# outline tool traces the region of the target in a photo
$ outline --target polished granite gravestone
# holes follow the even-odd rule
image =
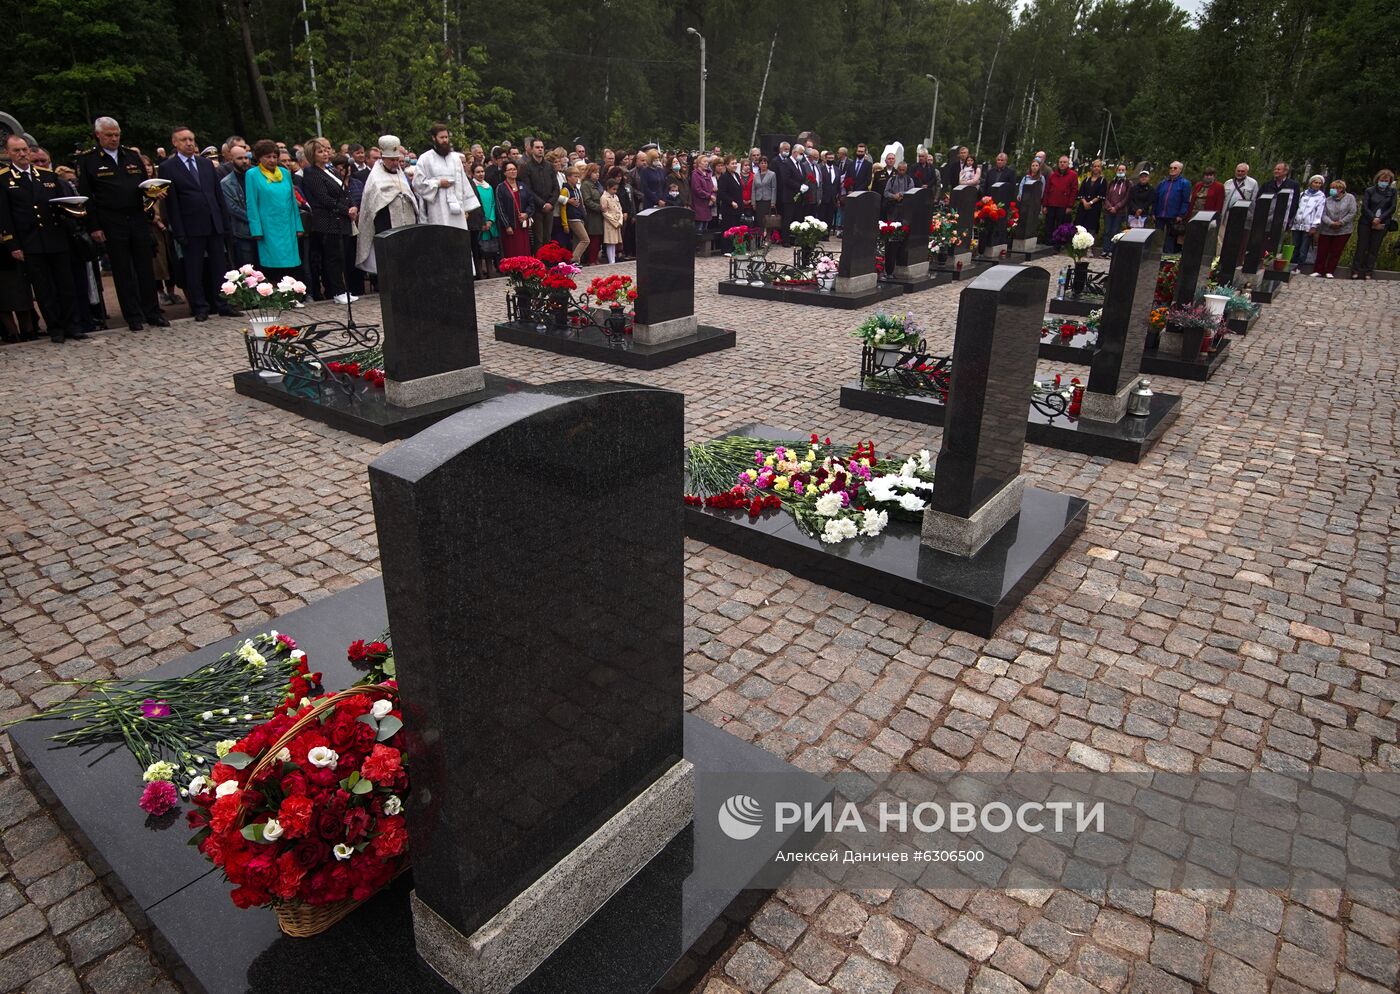
[[[1019,213],[1017,224],[1011,235],[1011,251],[1018,253],[1024,253],[1027,259],[1054,251],[1053,246],[1038,246],[1038,237],[1041,221],[1041,205],[1044,188],[1044,181],[1028,185],[1019,191],[1018,205]]]
[[[1177,264],[1173,303],[1179,306],[1195,305],[1198,290],[1203,278],[1208,276],[1216,243],[1217,229],[1214,211],[1199,211],[1187,221],[1180,258]]]
[[[60,747],[48,737],[72,727],[67,721],[38,721],[17,726],[10,733],[25,777],[85,852],[86,857],[183,988],[196,994],[278,994],[297,991],[390,990],[407,994],[440,994],[451,990],[414,953],[408,875],[323,935],[305,940],[285,937],[271,909],[238,910],[229,899],[230,887],[188,842],[182,809],[154,819],[137,808],[142,769],[122,745],[80,749]],[[651,989],[747,886],[776,887],[774,853],[806,846],[811,837],[789,831],[767,833],[740,850],[728,842],[709,807],[543,963],[515,994],[640,994]],[[374,637],[388,625],[383,581],[372,580],[156,668],[142,677],[158,680],[188,674],[257,634],[275,629],[295,637],[329,690],[354,686],[364,674],[345,658],[351,640]],[[732,782],[777,777],[790,801],[819,803],[831,794],[826,784],[688,714],[681,721],[684,755],[710,795]],[[587,686],[533,725],[520,724],[541,692],[533,685],[517,685],[513,709],[501,707],[492,719],[510,728],[515,741],[535,738],[539,749],[552,729],[562,748],[570,735],[592,743],[620,733],[599,727],[591,710],[601,696],[611,697],[643,650],[634,631],[628,656],[607,659],[593,673],[591,694]],[[588,644],[615,615],[612,602],[595,590],[550,591],[551,605],[567,594],[578,604],[592,597],[594,619],[568,633],[570,658],[591,658]],[[415,767],[415,786],[448,782],[441,799],[491,786],[446,774],[429,762]],[[674,723],[653,714],[628,714],[627,726],[673,729]],[[490,593],[498,600],[523,583],[499,568]],[[681,615],[680,605],[645,618],[649,637],[658,619],[675,629]],[[664,495],[668,508],[680,498],[679,457],[667,452],[675,483]],[[599,385],[565,384],[533,389],[551,396],[582,393]],[[537,798],[525,792],[513,808],[523,819],[535,816]],[[505,397],[497,408],[538,407],[538,398]],[[481,762],[501,763],[501,740],[489,744]],[[648,571],[641,586],[680,587]],[[400,679],[414,682],[415,673],[406,671],[396,629]],[[546,783],[543,771],[520,771],[533,785]],[[554,760],[586,764],[577,748]],[[627,570],[608,578],[607,591],[616,591]],[[409,458],[438,443],[409,446]],[[513,501],[500,505],[503,516],[516,513]],[[370,948],[372,956],[347,955],[347,950]],[[406,710],[412,713],[417,701],[407,689]],[[627,490],[628,480],[620,473],[614,486]],[[461,677],[485,679],[480,667]],[[552,562],[540,582],[555,574],[558,564]],[[677,682],[675,712],[683,706]],[[473,645],[489,642],[473,632]],[[410,717],[407,734],[419,732]],[[594,561],[608,553],[594,549]]]
[[[508,321],[495,325],[495,339],[508,343],[635,369],[658,369],[693,357],[733,347],[736,340],[734,331],[697,323],[694,301],[695,255],[694,213],[687,207],[666,207],[646,209],[636,216],[637,266],[634,328],[629,334],[590,325],[559,328],[525,321]]]
[[[1259,193],[1251,205],[1249,226],[1246,236],[1244,260],[1240,272],[1240,277],[1252,286],[1257,286],[1260,281],[1260,266],[1265,248],[1268,220],[1274,198],[1273,194]]]
[[[975,208],[979,193],[975,186],[967,184],[960,184],[953,189],[950,195],[950,206],[957,212],[959,230],[970,233],[975,232]],[[955,267],[960,263],[965,273],[972,264],[973,258],[970,244],[965,250],[950,255],[950,261]]]
[[[930,254],[928,244],[928,234],[935,191],[930,187],[919,187],[909,192],[894,207],[892,219],[904,225],[906,236],[891,245],[881,280],[900,284],[909,294],[950,282],[951,274],[930,271]]]
[[[683,396],[676,392],[621,384],[561,382],[479,407],[430,429],[373,462],[370,475],[386,594],[414,779],[406,810],[414,855],[413,918],[419,954],[450,983],[474,994],[508,994],[694,820],[694,766],[683,754],[684,673]],[[673,920],[677,928],[655,940],[680,955],[680,890],[661,908],[637,908]],[[531,499],[500,501],[501,494],[527,493]]]
[[[480,364],[474,291],[471,277],[469,232],[449,226],[424,224],[397,228],[375,235],[375,253],[379,271],[384,380],[383,390],[361,383],[348,390],[333,382],[247,369],[234,375],[235,391],[340,430],[382,442],[408,437],[452,413],[523,385],[517,380],[485,374]]]
[[[1274,269],[1275,260],[1271,260],[1267,263],[1261,263],[1260,284],[1250,292],[1254,303],[1274,303],[1291,277],[1291,267],[1286,262],[1283,269]],[[1277,254],[1283,240],[1292,197],[1291,192],[1283,191],[1276,194],[1269,214],[1264,248],[1266,252]]]
[[[746,280],[726,278],[718,284],[719,294],[845,309],[861,308],[903,295],[906,291],[904,285],[880,281],[875,265],[881,197],[871,191],[858,191],[847,195],[843,204],[843,228],[837,273],[831,290],[819,289],[815,284],[789,285],[770,283],[751,285]],[[755,259],[749,265],[762,268],[767,262]]]
[[[1220,248],[1216,280],[1217,284],[1223,287],[1233,285],[1238,267],[1243,251],[1251,207],[1250,203],[1234,203],[1226,213],[1224,230]]]
[[[788,514],[781,520],[688,504],[687,534],[797,575],[954,627],[989,636],[1073,539],[1087,518],[1086,501],[1027,487],[1020,474],[1027,424],[1025,415],[1015,414],[1034,377],[1036,358],[1034,329],[1038,327],[1049,276],[1043,269],[1019,266],[997,266],[977,278],[961,293],[947,408],[948,414],[929,504],[919,525],[894,520],[879,537],[827,545],[805,533]],[[779,439],[803,438],[803,434],[750,426],[730,434]],[[859,406],[847,402],[848,387],[842,390],[842,406]]]
[[[409,897],[415,880],[412,871],[327,932],[309,939],[282,935],[270,909],[239,910],[229,899],[230,885],[188,842],[182,808],[156,820],[136,806],[142,770],[124,746],[81,751],[57,746],[47,738],[72,726],[64,721],[22,723],[10,730],[22,775],[61,824],[182,989],[193,994],[284,994],[288,992],[383,990],[404,994],[451,994],[452,990],[415,953]],[[681,835],[547,960],[517,994],[595,994],[644,990],[675,963],[735,898],[739,878],[770,888],[772,846],[757,844],[752,851],[727,848],[713,818],[705,818]],[[375,636],[388,624],[382,581],[376,578],[144,673],[144,678],[161,679],[187,674],[257,634],[275,629],[293,636],[331,689],[353,686],[364,675],[345,658],[348,641]],[[824,784],[696,717],[684,716],[684,751],[700,777],[775,777],[800,800],[822,801],[828,792]],[[789,834],[781,844],[794,849],[807,840]],[[373,949],[373,955],[347,956],[346,949]]]
[[[1008,225],[1008,220],[1004,219],[988,226],[989,232],[988,243],[983,249],[982,256],[989,259],[1006,258],[1010,250],[1010,231]],[[1015,198],[1016,183],[1000,182],[991,185],[988,195],[1001,207],[1006,208]]]

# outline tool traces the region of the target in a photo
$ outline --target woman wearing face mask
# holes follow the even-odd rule
[[[1315,248],[1314,235],[1321,219],[1326,196],[1323,190],[1325,179],[1320,175],[1313,175],[1309,181],[1306,188],[1302,191],[1292,224],[1292,243],[1294,247],[1293,265],[1301,266],[1310,261],[1309,255]]]
[[[1380,246],[1389,230],[1394,230],[1397,199],[1395,187],[1395,175],[1390,169],[1382,169],[1377,174],[1372,186],[1366,189],[1361,200],[1357,234],[1357,244],[1352,265],[1351,279],[1371,279]]]
[[[1351,236],[1357,213],[1356,197],[1346,192],[1346,183],[1338,178],[1331,184],[1317,232],[1317,255],[1313,277],[1333,279],[1336,266],[1347,242]]]
[[[1127,206],[1131,185],[1127,177],[1126,166],[1119,164],[1116,168],[1113,178],[1109,181],[1104,201],[1105,219],[1103,245],[1103,254],[1107,257],[1112,257],[1114,236],[1123,228],[1127,214]]]

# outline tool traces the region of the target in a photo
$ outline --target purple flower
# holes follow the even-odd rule
[[[1057,246],[1067,245],[1076,233],[1077,229],[1075,225],[1071,223],[1065,223],[1056,228],[1052,235],[1052,243]]]
[[[168,717],[171,712],[170,706],[163,700],[146,699],[142,702],[141,710],[144,717],[150,719],[158,719]]]
[[[157,816],[163,815],[172,809],[177,802],[177,792],[175,786],[167,781],[155,781],[148,784],[144,790],[138,805],[150,815]]]
[[[804,490],[804,484],[799,480],[792,482],[792,488],[795,494],[801,495]]]
[[[760,449],[755,451],[754,459],[755,465],[762,466],[765,460],[764,454]]]
[[[850,492],[844,490],[840,492],[842,507],[847,508],[850,506],[851,500]]]

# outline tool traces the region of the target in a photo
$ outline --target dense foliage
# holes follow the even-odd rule
[[[757,133],[815,130],[828,145],[901,140],[911,148],[927,134],[934,89],[925,72],[940,77],[937,146],[966,141],[988,157],[1004,147],[1022,162],[1034,148],[1096,152],[1159,163],[1180,156],[1193,176],[1206,161],[1226,170],[1243,158],[1260,173],[1277,157],[1342,173],[1354,182],[1400,160],[1400,104],[1389,98],[1396,64],[1392,45],[1375,41],[1400,37],[1400,5],[1384,0],[1207,0],[1197,24],[1170,0],[815,0],[800,7],[719,0],[685,0],[674,7],[645,0],[584,0],[563,8],[543,0],[484,6],[455,0],[304,0],[268,0],[27,0],[10,15],[12,72],[3,107],[63,157],[99,112],[116,115],[139,145],[166,144],[171,123],[188,123],[208,142],[233,132],[298,140],[313,134],[318,101],[323,131],[337,140],[367,140],[391,130],[420,147],[429,122],[446,117],[465,139],[492,142],[541,132],[553,142],[693,144],[697,140],[698,46],[685,27],[703,31],[708,45],[707,144],[748,145],[771,48],[773,55]],[[314,58],[319,101],[313,97],[309,72]]]

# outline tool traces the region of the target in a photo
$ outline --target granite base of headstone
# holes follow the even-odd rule
[[[469,232],[451,226],[422,224],[391,229],[374,237],[380,289],[381,327],[370,337],[372,329],[338,332],[326,325],[319,326],[318,357],[323,364],[338,357],[326,348],[341,336],[355,343],[346,353],[360,352],[376,342],[382,346],[384,379],[382,390],[346,376],[334,376],[305,362],[278,375],[254,369],[234,376],[235,391],[330,426],[381,442],[404,438],[461,409],[518,387],[520,381],[486,374],[480,360]]]
[[[751,518],[746,512],[687,505],[687,531],[689,536],[822,584],[953,627],[988,636],[1049,569],[1084,525],[1088,504],[1080,499],[1027,486],[1019,474],[1027,428],[1028,389],[1035,375],[1037,336],[1049,278],[1041,268],[998,265],[977,278],[961,294],[948,413],[930,505],[920,522],[893,522],[876,538],[828,546],[779,515]],[[746,426],[730,435],[774,438],[803,437],[781,428]]]
[[[646,209],[636,216],[637,259],[635,285],[638,291],[632,332],[609,330],[605,310],[596,311],[593,323],[562,327],[507,321],[494,326],[497,341],[634,369],[659,369],[687,359],[733,347],[736,341],[735,331],[700,324],[695,313],[694,294],[696,236],[693,211],[682,206]]]
[[[847,196],[843,205],[843,229],[838,267],[830,290],[821,289],[813,283],[790,282],[791,272],[779,273],[779,281],[754,283],[748,279],[728,278],[721,281],[718,288],[720,294],[844,309],[859,308],[901,296],[906,292],[904,286],[891,282],[881,282],[875,264],[879,233],[880,197],[871,191],[858,191]],[[736,271],[731,260],[731,273]]]
[[[1181,355],[1185,339],[1181,333],[1163,329],[1157,349],[1144,349],[1140,369],[1141,373],[1151,376],[1163,376],[1204,383],[1216,374],[1228,356],[1231,339],[1227,336],[1221,339],[1214,351],[1191,359]]]

